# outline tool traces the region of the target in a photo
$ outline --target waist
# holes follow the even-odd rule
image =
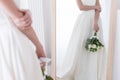
[[[81,11],[82,14],[94,14],[96,12],[93,10],[90,10],[86,11]]]

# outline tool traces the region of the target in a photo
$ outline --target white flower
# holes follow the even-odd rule
[[[88,46],[89,50],[91,48],[91,44],[89,44]]]
[[[97,36],[91,36],[90,39],[95,38],[97,38]]]
[[[94,44],[93,43],[92,48],[95,48],[98,47]]]
[[[101,48],[98,46],[97,49],[98,50]]]

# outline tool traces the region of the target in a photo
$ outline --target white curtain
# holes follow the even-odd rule
[[[111,0],[99,0],[101,1],[102,11],[101,16],[102,20],[103,32],[105,44],[106,49],[106,53],[108,50],[109,36],[109,30],[110,22],[109,24],[110,20],[110,14],[111,4]]]
[[[25,9],[29,9],[31,12],[33,23],[32,25],[39,39],[39,40],[42,44],[44,48],[45,52],[47,56],[47,57],[51,58],[51,35],[52,37],[51,32],[51,17],[52,19],[51,14],[51,0],[21,0],[21,6],[22,4],[21,8]],[[51,65],[50,63],[47,67],[47,73],[50,74],[51,74]]]
[[[47,55],[47,56],[51,58],[52,54],[51,56],[51,44],[52,46],[51,41],[51,35],[52,37],[51,32],[52,27],[51,24],[52,20],[51,22],[52,18],[52,14],[51,16],[52,11],[50,10],[52,10],[51,7],[52,0],[41,0],[43,5],[43,11],[44,25],[44,36],[45,42],[44,46],[45,44],[45,48]],[[49,64],[48,68],[47,72],[48,70],[48,74],[51,74],[52,70],[51,69],[51,64]]]
[[[120,71],[120,49],[119,51],[120,43],[120,30],[119,32],[120,28],[120,22],[119,24],[120,20],[120,0],[116,0],[119,2],[117,2],[118,4],[118,8],[117,19],[117,23],[116,34],[115,38],[116,36],[115,41],[115,45],[114,58],[113,71],[113,79],[111,80],[120,80],[120,75],[119,77]]]
[[[50,42],[51,38],[51,31],[50,33],[51,29],[51,1],[49,0],[50,1],[46,0],[22,0],[21,3],[22,6],[20,7],[24,9],[29,9],[31,12],[32,17],[33,21],[33,24],[32,25],[39,39],[43,46],[46,53],[48,57],[51,57],[51,40]]]
[[[113,79],[111,80],[120,80],[120,10],[118,10],[117,19],[117,23],[116,34],[115,38],[116,36],[115,41],[115,46],[114,57],[113,70]]]
[[[118,5],[117,3],[118,6],[118,9],[120,9],[120,0],[117,0]]]
[[[51,15],[52,11],[52,7],[51,9],[52,5],[50,4],[52,4],[52,0],[42,0],[43,6],[43,11],[44,25],[44,34],[45,38],[44,36],[45,40],[45,45],[47,56],[49,57],[53,56],[51,54],[51,44],[52,46],[51,42],[51,38],[52,34],[51,36],[52,23],[51,25],[52,21],[52,13]]]
[[[44,22],[43,13],[43,9],[42,4],[43,6],[42,1],[43,0],[34,0],[36,1],[32,0],[28,0],[28,7],[30,10],[32,14],[33,24],[33,28],[34,28],[37,35],[40,41],[45,48],[45,44],[44,31],[44,24],[43,20]]]

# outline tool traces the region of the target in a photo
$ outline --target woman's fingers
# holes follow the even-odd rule
[[[96,8],[97,11],[101,12],[101,6],[97,5]]]
[[[16,26],[21,27],[27,27],[31,26],[32,22],[31,20],[27,20],[26,22],[22,21],[23,22],[19,21],[15,22]]]
[[[32,22],[31,18],[30,20],[29,18],[28,21],[27,19],[23,25],[24,26],[28,27],[31,26]]]
[[[24,16],[18,19],[14,20],[15,25],[20,28],[20,26],[22,30],[25,29],[25,30],[29,29],[30,26],[31,28],[32,20],[30,14],[31,13],[27,10],[22,10],[24,14]]]
[[[32,20],[30,15],[28,11],[26,11],[24,16],[21,18],[20,19],[21,22],[25,22],[27,24],[29,20],[31,23],[31,19]]]
[[[21,18],[20,19],[21,21],[25,21],[29,19],[31,19],[31,17],[28,11],[23,12],[26,14]]]
[[[94,24],[94,29],[97,33],[99,31],[99,27],[98,24]]]
[[[19,24],[18,28],[22,30],[27,30],[31,28],[31,25],[32,21],[31,20],[29,21],[28,22],[24,24],[23,22],[23,24]]]
[[[43,70],[44,68],[45,70],[46,63],[47,62],[44,62],[40,63],[40,64]]]
[[[95,27],[95,31],[98,32],[99,31],[99,27]]]

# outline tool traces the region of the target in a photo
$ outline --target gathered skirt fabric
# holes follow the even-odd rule
[[[69,42],[69,43],[66,54],[65,58],[63,62],[63,63],[60,68],[57,72],[57,76],[63,80],[106,80],[106,55],[105,50],[102,50],[96,53],[92,54],[87,51],[86,51],[85,47],[85,43],[87,39],[88,38],[92,36],[94,31],[94,15],[95,15],[94,11],[85,11],[81,13],[78,17],[75,24],[71,38]],[[98,36],[100,40],[101,40],[103,44],[104,43],[103,38],[102,24],[100,19],[99,18],[99,22],[98,24],[100,29],[98,33]]]
[[[39,61],[38,62],[37,56],[35,50],[35,48],[31,41],[20,31],[13,25],[11,23],[7,22],[5,23],[1,23],[0,26],[0,80],[43,80],[43,77]]]

